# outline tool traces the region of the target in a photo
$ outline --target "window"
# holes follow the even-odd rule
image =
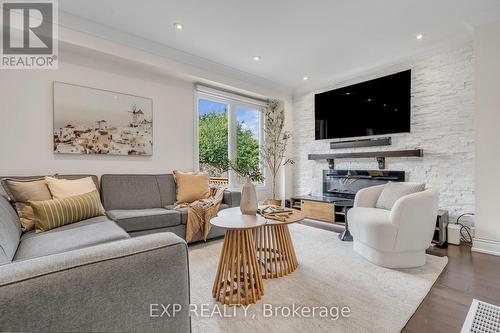
[[[229,107],[228,104],[221,103],[216,101],[203,98],[198,98],[198,153],[199,169],[208,173],[211,178],[215,178],[228,179],[227,171],[228,147],[228,111]]]
[[[196,122],[197,130],[197,158],[199,169],[208,173],[212,183],[221,184],[229,184],[236,187],[244,182],[231,171],[227,171],[227,161],[236,159],[248,165],[260,167],[260,145],[263,133],[261,129],[263,122],[263,111],[266,104],[262,101],[256,101],[236,95],[206,88],[201,91],[198,87],[197,100]]]

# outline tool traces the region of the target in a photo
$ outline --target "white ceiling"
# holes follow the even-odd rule
[[[211,70],[232,71],[269,81],[292,92],[310,90],[326,85],[369,68],[392,62],[423,51],[434,45],[448,41],[470,39],[475,25],[500,20],[500,0],[263,0],[142,0],[60,0],[59,5],[61,11],[60,22],[64,25],[137,47]],[[173,27],[174,22],[181,22],[184,26],[184,31],[176,31]],[[255,55],[261,56],[263,60],[257,62],[251,59]],[[425,36],[421,41],[414,38],[420,33]],[[309,77],[308,82],[302,79],[305,75]]]

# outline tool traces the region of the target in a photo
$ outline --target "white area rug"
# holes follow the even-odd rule
[[[232,307],[226,307],[225,318],[218,315],[208,318],[211,311],[225,309],[218,303],[214,303],[211,293],[221,247],[222,239],[190,247],[191,303],[198,306],[198,310],[192,313],[192,329],[193,333],[206,332],[333,332],[400,332],[428,292],[448,261],[447,257],[427,256],[427,263],[423,267],[412,269],[391,270],[374,265],[357,255],[352,248],[352,243],[339,241],[336,233],[294,223],[290,228],[299,263],[298,270],[280,279],[264,280],[264,297],[256,304],[250,305],[245,316],[242,308],[238,307],[234,316]],[[317,309],[314,317],[287,316],[287,310],[279,311],[280,316],[269,318],[265,317],[270,311],[264,311],[265,304],[287,307],[291,310],[293,305],[307,307],[321,306],[334,307],[330,316],[320,316]],[[350,317],[341,317],[335,320],[335,306],[339,309],[347,306],[350,310]],[[202,314],[201,305],[206,304],[207,311]]]

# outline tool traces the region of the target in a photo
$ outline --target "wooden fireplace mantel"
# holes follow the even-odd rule
[[[340,153],[320,154],[309,154],[308,157],[309,160],[327,160],[333,167],[334,160],[337,159],[369,158],[376,158],[379,164],[380,169],[385,169],[385,158],[390,157],[423,157],[423,149],[412,149],[410,150],[391,150],[381,151],[359,152]]]

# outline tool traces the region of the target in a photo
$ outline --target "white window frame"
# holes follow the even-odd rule
[[[236,135],[237,121],[236,108],[241,107],[250,108],[259,111],[259,148],[264,142],[264,115],[268,105],[267,101],[254,99],[234,93],[217,89],[203,85],[195,85],[194,104],[194,161],[195,171],[199,171],[199,133],[198,129],[199,125],[199,115],[198,107],[200,99],[205,99],[221,103],[226,104],[228,108],[228,147],[229,145],[228,158],[231,159],[236,158],[237,149],[236,144]],[[236,176],[233,170],[229,170],[228,175],[230,188],[241,188],[242,184],[236,184]],[[257,191],[267,191],[269,182],[265,181],[256,185]],[[265,178],[267,171],[264,167],[262,172]],[[259,153],[259,160],[262,158],[260,151]]]

